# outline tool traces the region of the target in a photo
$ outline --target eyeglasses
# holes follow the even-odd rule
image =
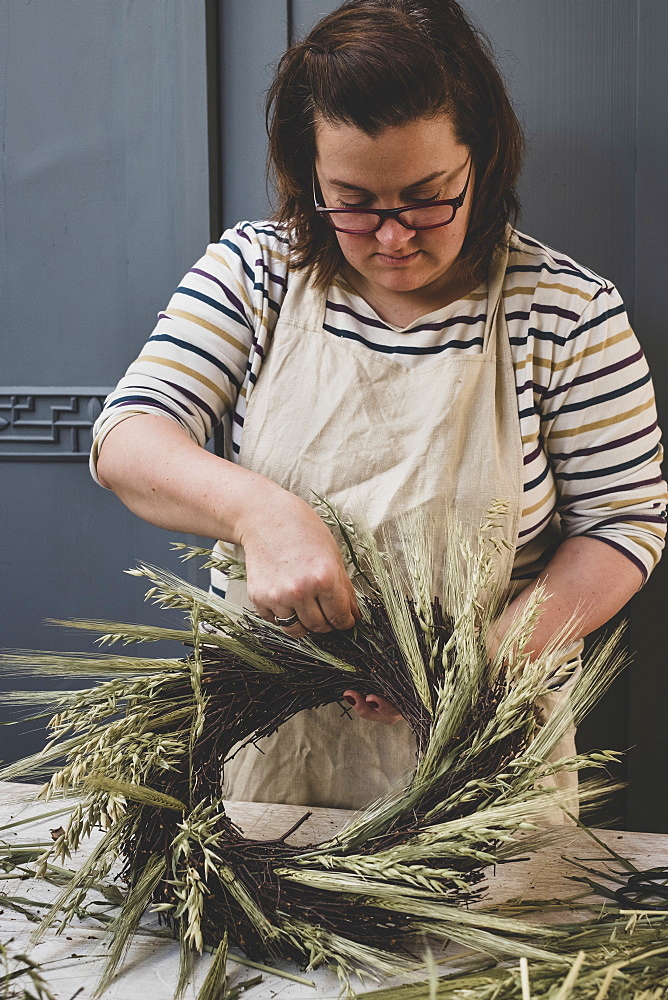
[[[465,185],[460,195],[452,199],[433,201],[390,209],[344,208],[329,208],[319,204],[316,188],[316,174],[313,170],[313,193],[316,212],[336,231],[350,234],[361,235],[378,232],[386,218],[395,218],[401,225],[410,230],[427,230],[449,225],[455,217],[457,210],[462,207],[466,196],[472,169],[471,159]]]

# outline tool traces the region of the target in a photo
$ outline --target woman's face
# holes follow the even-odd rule
[[[316,121],[316,171],[324,206],[333,207],[393,208],[430,199],[437,200],[457,197],[465,186],[470,160],[469,149],[457,142],[449,117],[422,118],[408,124],[387,129],[373,138],[354,126]],[[386,218],[378,232],[364,235],[336,234],[343,255],[352,273],[353,283],[362,294],[418,299],[446,294],[461,281],[457,262],[466,234],[474,185],[474,174],[472,170],[464,203],[449,225],[430,230],[408,230],[393,218]]]

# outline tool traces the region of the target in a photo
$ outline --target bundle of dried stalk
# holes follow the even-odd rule
[[[426,932],[492,953],[564,962],[549,946],[560,932],[464,908],[479,895],[484,869],[546,840],[535,828],[560,800],[559,793],[535,786],[554,770],[606,765],[615,755],[603,753],[548,763],[550,752],[573,720],[580,720],[622,665],[615,636],[601,646],[587,664],[568,701],[541,727],[533,703],[545,690],[562,637],[531,663],[524,651],[544,597],[536,593],[491,660],[486,651],[486,634],[500,603],[494,596],[494,553],[501,506],[494,510],[475,541],[453,526],[439,599],[432,599],[432,547],[425,524],[407,520],[400,531],[401,560],[322,502],[320,511],[339,536],[357,591],[363,619],[354,631],[293,639],[275,626],[164,571],[143,564],[131,572],[152,582],[147,597],[165,608],[184,610],[188,621],[183,630],[87,621],[60,623],[101,632],[104,646],[170,638],[193,647],[186,659],[15,653],[4,664],[44,674],[101,675],[102,684],[56,697],[51,740],[41,753],[4,769],[1,778],[50,773],[55,761],[67,759],[42,789],[46,798],[64,789],[85,791],[51,854],[67,857],[96,825],[107,832],[42,923],[67,922],[90,887],[101,882],[120,856],[127,890],[123,907],[111,926],[110,955],[100,988],[110,982],[144,910],[152,903],[182,941],[181,990],[189,978],[193,953],[228,938],[253,958],[285,957],[312,967],[326,962],[346,984],[353,973],[396,973],[411,966],[410,938]],[[226,815],[222,796],[224,764],[232,750],[272,732],[297,711],[337,701],[351,684],[362,692],[376,692],[400,708],[417,739],[417,767],[404,786],[364,811],[328,842],[297,849],[284,836],[273,842],[248,840]]]
[[[505,1000],[664,1000],[668,994],[668,912],[616,912],[604,913],[596,918],[579,923],[558,925],[564,936],[553,943],[554,950],[569,961],[567,967],[557,962],[531,962],[522,957],[518,964],[488,962],[487,968],[479,968],[486,963],[470,956],[462,963],[472,967],[440,978],[434,962],[429,979],[357,995],[368,1000]]]

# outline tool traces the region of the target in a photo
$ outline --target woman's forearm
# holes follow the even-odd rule
[[[490,652],[494,653],[499,643],[538,585],[543,583],[547,596],[527,650],[533,655],[539,655],[550,641],[570,625],[564,639],[568,641],[582,638],[610,620],[638,590],[642,583],[642,574],[632,561],[616,549],[593,537],[580,536],[567,539],[559,546],[550,562],[534,583],[519,594],[497,621],[490,637]]]
[[[267,497],[284,491],[264,477],[216,456],[199,447],[180,426],[172,420],[158,415],[136,414],[113,427],[102,444],[97,465],[97,473],[102,485],[114,491],[126,506],[140,517],[162,528],[240,543],[245,520],[254,507]]]
[[[220,458],[200,448],[177,423],[158,415],[138,414],[128,418],[110,430],[100,449],[97,471],[101,484],[113,490],[129,509],[147,521],[170,530],[201,535],[242,545],[246,559],[248,596],[261,616],[272,621],[298,614],[298,623],[286,630],[295,637],[310,631],[352,628],[359,615],[355,595],[333,535],[315,511],[305,501],[261,475]]]

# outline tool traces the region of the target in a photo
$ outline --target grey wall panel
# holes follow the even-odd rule
[[[652,369],[664,439],[668,428],[668,323],[666,319],[665,290],[668,279],[668,39],[668,5],[662,0],[642,0],[638,5],[639,16],[637,200],[635,254],[636,324]],[[668,616],[665,611],[668,592],[668,557],[664,556],[649,583],[631,604],[630,640],[636,656],[630,671],[630,728],[628,744],[633,748],[629,755],[629,812],[638,828],[668,832],[668,800],[662,787],[668,761],[668,727],[665,710],[668,703],[668,671],[666,667],[668,644]]]
[[[637,302],[637,323],[646,333],[646,352],[654,371],[655,382],[663,389],[660,400],[663,422],[668,419],[668,325],[666,317],[665,287],[668,275],[668,5],[662,0],[643,0],[638,4],[639,17],[637,131],[637,181],[635,247],[635,282]]]
[[[304,36],[318,20],[338,7],[336,0],[291,0],[292,24],[293,37],[297,40]]]
[[[129,514],[112,493],[95,486],[84,465],[51,463],[8,464],[3,467],[3,538],[0,560],[2,571],[2,608],[12,608],[12,614],[3,613],[0,644],[5,647],[76,649],[94,649],[90,636],[44,626],[43,618],[116,617],[126,621],[174,622],[182,619],[179,612],[163,612],[142,600],[150,584],[123,574],[139,559],[176,569],[178,561],[170,550],[170,540],[177,537],[174,533],[148,525]],[[157,644],[144,649],[158,649]]]
[[[2,543],[0,550],[0,647],[11,648],[96,652],[95,635],[44,625],[44,619],[88,618],[160,624],[180,628],[184,617],[177,611],[163,611],[143,601],[150,582],[123,573],[141,559],[199,581],[179,563],[169,544],[176,534],[147,525],[129,513],[113,494],[94,485],[84,464],[34,463],[8,463],[2,467]],[[42,727],[36,722],[0,729],[0,759],[10,760],[35,751],[42,743]],[[78,687],[71,679],[12,678],[4,674],[0,679],[0,705],[2,701],[1,690]],[[187,651],[177,643],[153,643],[139,647],[124,647],[123,652],[138,655],[180,657]],[[16,712],[4,705],[0,711],[0,723],[18,717]],[[206,586],[206,574],[201,574],[199,584]]]
[[[156,315],[208,241],[208,155],[204,4],[197,0],[120,0],[110,3],[52,0],[44,4],[0,0],[0,143],[3,171],[0,189],[0,387],[43,387],[47,396],[35,404],[42,420],[60,391],[81,395],[82,387],[113,385],[151,332]],[[121,573],[139,557],[167,566],[206,586],[207,576],[180,564],[168,546],[169,533],[145,524],[92,482],[84,462],[71,459],[70,432],[63,429],[59,445],[0,441],[0,449],[33,452],[31,460],[3,462],[0,468],[0,644],[27,648],[92,649],[90,637],[43,628],[44,617],[102,617],[119,620],[180,620],[177,613],[164,614],[143,604],[144,585]],[[14,758],[38,746],[42,737],[0,728],[0,758]],[[183,650],[169,646],[161,654],[178,656]],[[9,436],[27,433],[17,425]],[[3,706],[0,721],[13,714]]]
[[[227,229],[240,220],[265,219],[269,209],[265,171],[266,153],[266,139],[264,121],[264,105],[265,93],[271,81],[273,70],[286,46],[288,29],[287,0],[252,0],[248,3],[229,2],[220,4],[222,91],[223,221]]]
[[[517,110],[525,126],[528,148],[520,191],[523,208],[520,225],[528,232],[617,283],[630,309],[633,305],[633,259],[635,187],[636,5],[625,0],[531,0],[465,0],[464,5],[491,38]]]
[[[103,4],[58,0],[48,3],[5,3],[2,78],[4,82],[4,208],[0,224],[7,249],[7,280],[2,320],[3,356],[2,382],[18,384],[109,384],[139,349],[179,278],[204,247],[207,235],[206,75],[203,4],[168,0]]]

